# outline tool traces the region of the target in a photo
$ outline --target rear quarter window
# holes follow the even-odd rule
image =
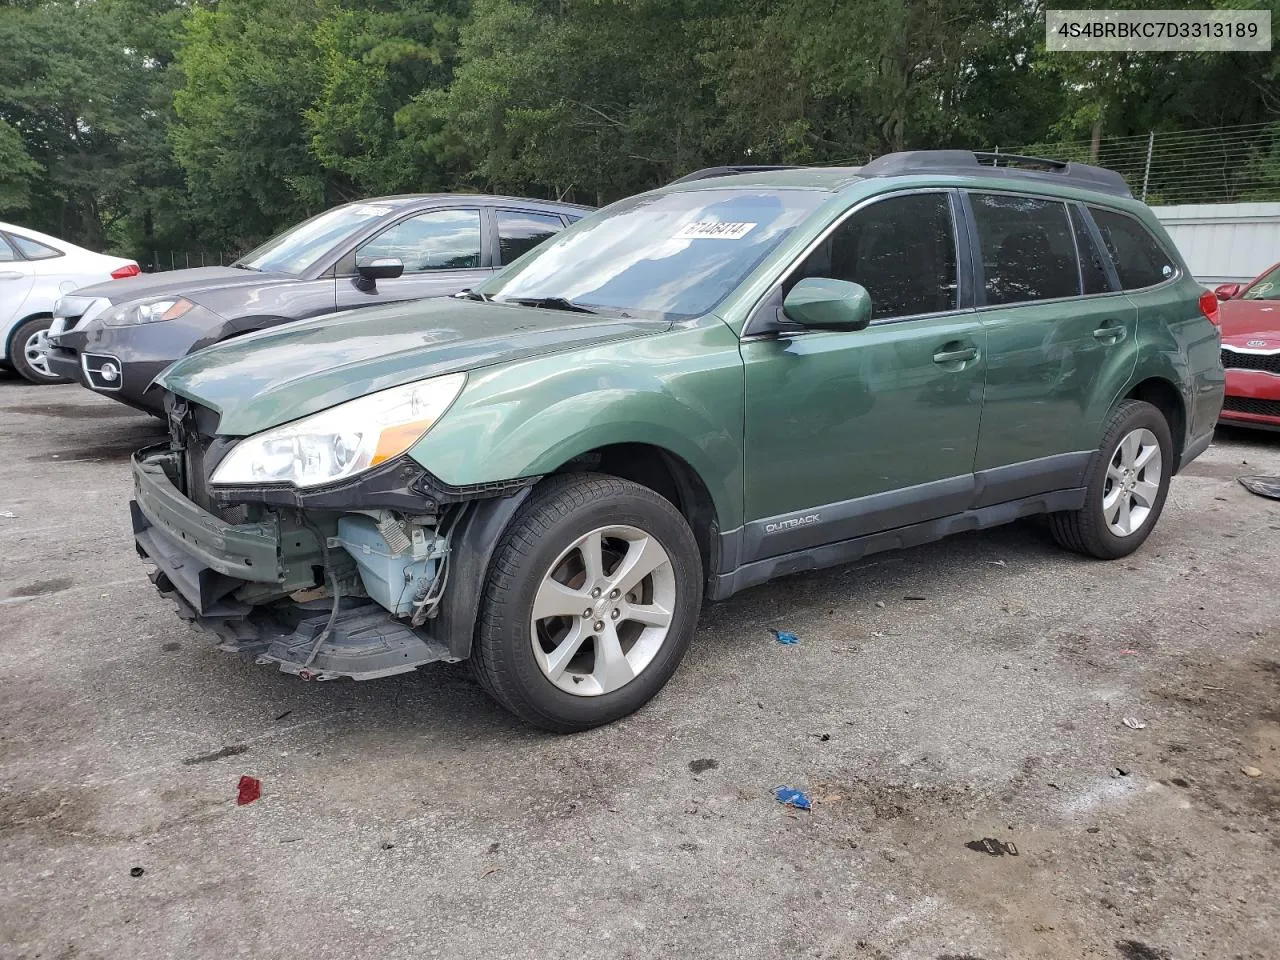
[[[1123,289],[1132,290],[1156,285],[1174,276],[1178,266],[1145,226],[1133,217],[1090,205],[1089,210],[1098,228]]]
[[[13,235],[12,240],[14,244],[27,260],[37,260],[50,259],[63,256],[63,251],[31,239],[17,235]]]

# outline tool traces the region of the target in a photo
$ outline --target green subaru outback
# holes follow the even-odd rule
[[[307,679],[387,677],[435,661],[470,661],[480,682],[500,703],[533,724],[558,732],[585,729],[632,713],[665,685],[689,646],[704,597],[719,600],[766,581],[1041,513],[1062,546],[1102,560],[1138,549],[1158,520],[1173,475],[1208,446],[1223,396],[1215,296],[1199,288],[1156,219],[1112,171],[1074,164],[937,151],[888,155],[858,169],[717,168],[615,204],[583,220],[460,298],[391,305],[304,321],[219,345],[178,361],[161,376],[172,439],[135,455],[135,540],[160,591],[233,650]]]

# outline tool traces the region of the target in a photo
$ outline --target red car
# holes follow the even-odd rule
[[[1216,288],[1215,293],[1223,302],[1220,306],[1223,366],[1226,372],[1226,395],[1219,422],[1233,425],[1280,430],[1280,264],[1275,264],[1247,285],[1225,284]]]

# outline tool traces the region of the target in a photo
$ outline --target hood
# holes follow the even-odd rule
[[[1221,303],[1219,307],[1222,340],[1224,345],[1243,348],[1276,350],[1280,349],[1280,300],[1231,300]]]
[[[112,280],[76,289],[72,295],[77,297],[106,298],[116,304],[146,297],[174,294],[184,296],[199,303],[201,293],[232,287],[242,287],[296,279],[283,274],[259,272],[228,267],[202,267],[146,274],[120,280]]]
[[[605,342],[654,334],[670,327],[665,321],[626,320],[513,305],[444,298],[366,308],[294,323],[227,341],[178,360],[156,379],[159,385],[219,413],[219,435],[238,436],[251,434],[380,390],[434,376]]]

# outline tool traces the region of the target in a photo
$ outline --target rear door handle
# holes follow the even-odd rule
[[[944,350],[937,352],[933,356],[933,362],[940,364],[955,362],[960,362],[974,360],[977,356],[978,352],[976,347],[969,347],[955,350]]]
[[[20,272],[7,271],[5,272],[0,272],[0,281],[15,280],[21,280],[26,275]]]
[[[1123,326],[1117,324],[1115,325],[1105,325],[1093,331],[1093,337],[1109,345],[1117,343],[1124,339],[1126,332]]]

